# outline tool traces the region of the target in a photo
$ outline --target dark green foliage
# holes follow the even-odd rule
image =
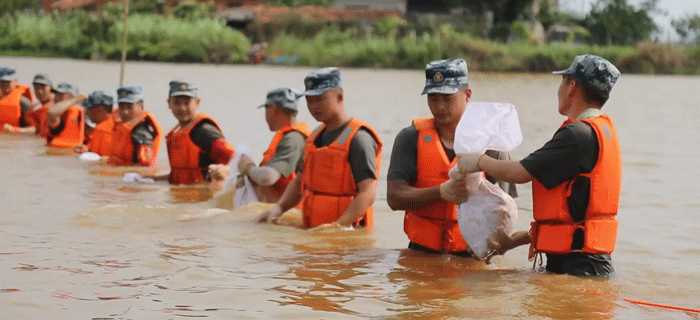
[[[594,5],[584,22],[587,29],[591,32],[593,41],[600,45],[633,45],[641,41],[648,40],[653,32],[657,31],[658,27],[654,22],[650,15],[658,10],[656,6],[658,0],[648,0],[641,5],[638,9],[628,4],[626,0],[598,0]]]
[[[291,7],[307,5],[320,6],[331,6],[335,4],[335,0],[271,0],[267,1],[266,5],[273,6],[286,6]]]
[[[682,40],[689,43],[700,44],[700,15],[695,14],[693,15],[687,15],[683,18],[672,20],[671,23],[672,26],[680,36]]]

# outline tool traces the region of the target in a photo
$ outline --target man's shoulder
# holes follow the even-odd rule
[[[561,138],[573,139],[577,142],[582,143],[597,143],[597,137],[595,131],[591,125],[583,121],[574,121],[564,126],[559,130],[557,131],[557,135]]]

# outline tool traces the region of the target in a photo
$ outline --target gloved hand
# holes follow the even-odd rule
[[[226,180],[230,173],[230,169],[228,165],[220,164],[211,164],[208,168],[210,173],[210,177],[214,180],[221,181]]]
[[[237,167],[239,172],[243,175],[247,175],[251,167],[256,165],[255,164],[251,157],[246,154],[243,154],[239,162]]]
[[[3,127],[4,131],[15,133],[19,131],[19,128],[12,125],[8,123],[5,123]]]
[[[486,154],[480,153],[462,153],[457,155],[458,159],[458,167],[461,173],[466,174],[482,171],[479,166],[479,159]]]
[[[275,205],[265,211],[260,215],[257,217],[256,221],[260,223],[276,223],[279,218],[282,214],[282,209],[279,205],[275,204]]]
[[[123,178],[123,181],[129,183],[141,182],[142,183],[154,183],[154,179],[150,178],[145,178],[139,174],[135,173],[131,172],[133,173],[126,173]]]
[[[452,175],[458,177],[452,177],[447,181],[443,183],[439,186],[440,193],[440,197],[444,200],[456,204],[460,204],[464,202],[468,199],[469,194],[466,187],[466,175],[459,173],[453,173]]]

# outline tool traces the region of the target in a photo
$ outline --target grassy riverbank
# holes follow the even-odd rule
[[[416,28],[395,17],[376,21],[370,28],[349,24],[342,26],[312,22],[313,28],[302,26],[265,26],[275,31],[267,35],[269,46],[267,53],[271,62],[317,67],[333,65],[345,67],[398,68],[422,69],[429,61],[453,57],[465,57],[471,70],[509,72],[544,72],[567,67],[576,55],[587,53],[600,55],[610,60],[626,73],[660,74],[700,74],[700,47],[671,44],[640,43],[636,46],[619,47],[564,44],[537,44],[529,39],[505,43],[478,38],[465,31],[457,31],[446,25],[430,28]],[[20,13],[11,18],[0,21],[0,54],[15,56],[60,57],[100,60],[118,60],[121,55],[121,37],[123,28],[118,12],[105,10],[95,13],[77,11],[62,15],[40,15]],[[215,63],[244,63],[252,38],[259,38],[257,30],[251,29],[243,32],[229,28],[223,21],[212,18],[187,19],[151,14],[137,13],[130,16],[128,28],[128,59],[147,61]]]

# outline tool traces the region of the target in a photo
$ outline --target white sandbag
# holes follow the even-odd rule
[[[123,176],[123,181],[127,183],[144,183],[151,184],[155,182],[153,178],[145,177],[144,177],[137,173],[131,172],[127,173]]]
[[[469,199],[458,207],[458,222],[461,233],[470,248],[479,259],[483,259],[487,257],[491,254],[486,240],[493,235],[499,228],[503,228],[506,234],[511,234],[518,215],[517,206],[513,198],[504,191],[498,186],[483,178],[483,174],[480,172],[469,174],[466,179],[467,181],[467,188],[470,194]]]
[[[463,237],[478,259],[483,259],[489,256],[491,252],[488,247],[487,241],[499,228],[503,228],[507,234],[511,234],[513,226],[517,220],[517,207],[513,198],[496,185],[489,182],[483,176],[483,172],[467,175],[467,188],[470,194],[467,202],[458,205],[458,223]],[[488,150],[509,151],[518,146],[522,141],[522,137],[517,112],[512,104],[487,102],[469,103],[456,129],[454,147],[456,153],[482,153]]]
[[[101,157],[99,154],[92,152],[84,152],[79,155],[79,159],[80,161],[89,162],[93,162],[98,161],[102,158]]]
[[[252,185],[247,177],[244,177],[244,185],[241,187],[236,189],[236,183],[237,179],[240,174],[238,170],[238,164],[240,161],[243,154],[250,154],[250,149],[248,145],[244,143],[240,143],[235,147],[236,154],[229,164],[230,170],[230,174],[224,182],[222,190],[220,191],[214,196],[217,200],[217,202],[222,202],[220,198],[225,197],[230,197],[233,193],[233,208],[244,206],[250,203],[259,202]]]

